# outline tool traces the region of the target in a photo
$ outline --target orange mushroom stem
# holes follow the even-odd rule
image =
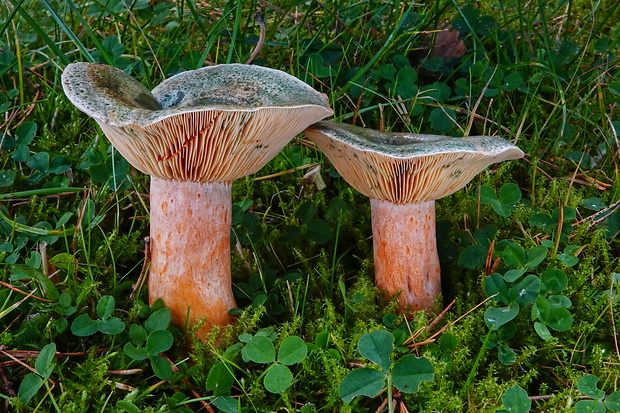
[[[391,296],[398,295],[400,307],[416,310],[431,308],[441,289],[440,265],[437,250],[435,224],[435,200],[409,204],[396,204],[386,201],[370,198],[376,285]]]
[[[194,326],[205,316],[207,321],[195,334],[204,338],[213,326],[231,324],[233,320],[229,312],[236,304],[232,290],[231,274],[230,233],[232,213],[231,192],[231,182],[181,182],[152,177],[150,197],[150,240],[151,261],[148,287],[150,302],[161,297],[171,311],[172,319],[187,325]]]

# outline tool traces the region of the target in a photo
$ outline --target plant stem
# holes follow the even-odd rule
[[[494,330],[490,329],[485,338],[478,354],[475,360],[471,370],[465,383],[463,388],[467,394],[471,385],[472,384],[476,374],[477,368],[479,365],[483,355],[487,350],[487,344]]]
[[[394,412],[392,388],[393,387],[392,383],[392,379],[390,374],[387,374],[387,384],[388,404],[388,411],[389,413],[393,413]]]

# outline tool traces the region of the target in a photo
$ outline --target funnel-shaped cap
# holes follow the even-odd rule
[[[277,154],[287,142],[309,125],[332,114],[325,96],[298,79],[283,72],[258,66],[235,64],[213,66],[181,73],[163,82],[151,92],[123,71],[106,65],[91,63],[78,63],[67,66],[62,76],[62,83],[66,94],[75,106],[96,120],[117,150],[135,167],[145,173],[161,178],[201,182],[212,181],[230,181],[255,172]]]
[[[459,138],[431,135],[399,133],[387,133],[335,122],[323,121],[310,126],[305,133],[327,156],[338,171],[349,184],[368,197],[389,201],[397,204],[416,203],[438,199],[451,194],[465,186],[472,178],[491,164],[511,159],[521,158],[524,154],[517,146],[501,138],[482,136]]]

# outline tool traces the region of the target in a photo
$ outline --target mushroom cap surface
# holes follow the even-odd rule
[[[286,143],[309,125],[332,114],[325,96],[298,79],[282,71],[258,66],[238,64],[217,65],[180,73],[164,81],[151,92],[144,86],[123,71],[107,65],[92,63],[75,63],[67,66],[62,75],[62,82],[66,95],[77,108],[95,119],[113,145],[135,167],[142,172],[164,179],[188,180],[197,182],[218,181],[230,181],[256,172],[278,153]]]
[[[517,146],[501,138],[485,136],[477,136],[461,138],[407,133],[390,133],[329,121],[322,121],[310,126],[304,133],[312,141],[325,153],[337,170],[350,185],[366,196],[399,204],[416,203],[442,198],[455,192],[470,182],[472,178],[491,164],[506,160],[522,158],[524,154]]]

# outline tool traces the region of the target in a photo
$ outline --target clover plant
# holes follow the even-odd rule
[[[358,342],[358,350],[361,356],[379,367],[379,369],[372,367],[360,367],[348,373],[344,378],[340,386],[339,393],[342,400],[348,403],[358,396],[363,395],[373,398],[378,396],[387,385],[387,389],[389,412],[393,411],[392,394],[394,387],[404,393],[418,393],[420,382],[433,380],[434,374],[433,366],[429,360],[424,357],[418,357],[410,354],[393,361],[391,357],[394,350],[395,336],[386,330],[377,330],[361,336]]]
[[[131,342],[126,343],[123,349],[125,355],[134,360],[139,361],[148,359],[153,370],[156,376],[163,380],[168,380],[172,378],[173,373],[170,364],[166,358],[162,357],[160,353],[168,351],[173,346],[173,334],[168,330],[171,320],[170,310],[163,306],[163,301],[159,298],[151,307],[151,312],[144,324],[145,325],[131,324],[129,330],[129,335]]]
[[[239,342],[230,346],[220,357],[221,361],[215,364],[209,372],[206,382],[206,389],[213,392],[214,397],[213,404],[224,412],[237,412],[238,402],[230,396],[232,388],[237,380],[235,374],[239,367],[232,361],[240,354],[243,362],[247,364],[254,363],[267,366],[258,377],[265,389],[270,393],[279,394],[285,392],[293,383],[293,374],[291,366],[301,363],[306,357],[308,353],[308,347],[301,337],[293,335],[286,336],[275,349],[274,341],[278,338],[273,328],[266,328],[257,331],[254,335],[246,333],[239,335]]]
[[[494,413],[526,413],[530,412],[532,402],[528,395],[526,390],[517,385],[515,385],[506,391],[506,393],[502,396],[502,400],[504,409],[496,409]]]
[[[579,391],[589,399],[587,400],[580,400],[575,405],[575,413],[604,413],[607,411],[611,411],[616,412],[620,411],[620,391],[613,392],[612,394],[608,395],[602,390],[601,391],[598,387],[599,378],[593,375],[585,375],[577,380],[577,387]]]
[[[115,300],[113,296],[106,295],[102,297],[97,304],[96,309],[98,318],[93,320],[86,314],[79,315],[71,324],[71,330],[74,335],[82,337],[90,336],[98,332],[105,334],[114,335],[121,333],[125,330],[125,324],[117,317],[111,317],[115,309]]]
[[[37,372],[27,374],[23,379],[19,387],[18,392],[20,398],[23,403],[27,404],[43,385],[46,385],[56,365],[54,358],[56,351],[56,346],[53,342],[43,347],[36,358],[35,365],[35,371]]]
[[[567,296],[560,294],[568,287],[568,277],[561,266],[572,267],[579,261],[574,254],[580,247],[575,245],[566,245],[562,252],[557,252],[560,245],[567,243],[572,226],[563,224],[575,218],[574,209],[565,206],[562,210],[556,208],[551,215],[537,210],[530,215],[530,224],[550,230],[557,238],[555,242],[549,239],[542,240],[540,244],[527,250],[514,240],[504,239],[492,244],[500,231],[493,225],[479,228],[473,233],[477,244],[469,246],[462,251],[459,257],[459,264],[464,267],[473,269],[485,266],[487,271],[494,270],[484,280],[484,291],[491,302],[500,305],[487,308],[484,319],[490,331],[484,343],[489,350],[497,350],[499,361],[506,365],[514,364],[518,356],[508,344],[517,334],[517,325],[515,321],[522,311],[530,306],[530,320],[537,335],[546,342],[554,337],[552,331],[561,332],[567,331],[573,325],[573,316],[569,309],[573,304]],[[507,219],[513,215],[521,202],[522,193],[515,184],[507,183],[502,186],[497,195],[492,188],[483,185],[480,189],[480,203],[491,205],[497,214]],[[542,263],[554,257],[559,266]],[[493,254],[493,265],[489,267],[488,256],[490,250]]]

